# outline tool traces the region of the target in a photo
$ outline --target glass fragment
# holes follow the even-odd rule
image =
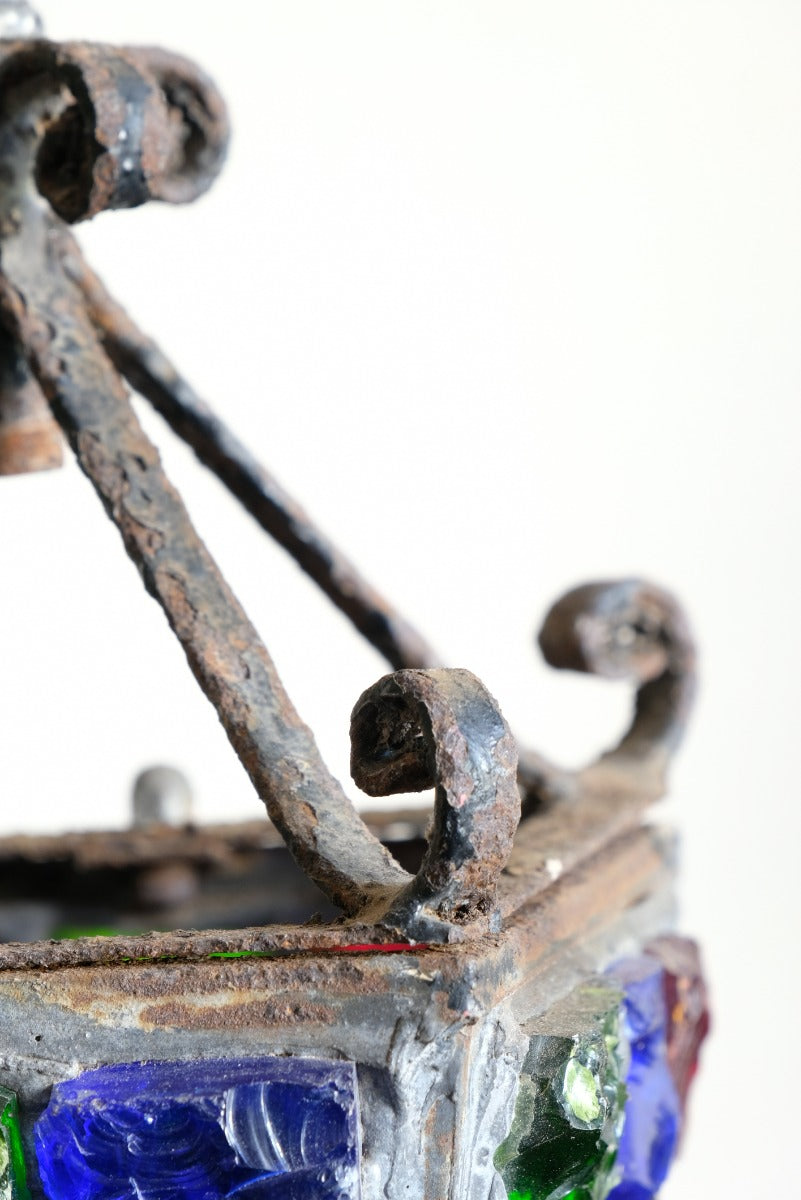
[[[41,1180],[48,1200],[226,1200],[230,1197],[269,1200],[359,1200],[360,1137],[354,1064],[292,1058],[245,1059],[129,1064],[101,1067],[54,1087],[49,1105],[35,1126],[35,1142]]]
[[[497,1152],[494,1161],[512,1200],[596,1200],[611,1183],[625,1097],[623,1082],[627,1066],[625,1047],[620,1038],[621,991],[612,983],[595,980],[577,989],[536,1022],[537,1031],[531,1037],[521,1077],[515,1116],[509,1136]]]
[[[4,1087],[0,1087],[0,1200],[31,1200],[26,1181],[26,1170],[18,1119],[18,1107],[16,1093]]]
[[[697,947],[687,939],[668,935],[650,944],[643,955],[614,965],[602,980],[583,985],[534,1022],[521,1077],[512,1129],[494,1158],[510,1200],[653,1200],[666,1176],[677,1148],[685,1112],[687,1091],[697,1068],[699,1049],[709,1027],[707,1000]]]
[[[667,1014],[664,969],[656,959],[643,957],[616,966],[611,973],[624,989],[622,1022],[624,1034],[630,1047],[631,1059],[626,1081],[627,1097],[624,1122],[616,1164],[619,1181],[609,1194],[609,1200],[651,1200],[666,1177],[678,1143],[681,1115],[679,1097],[669,1068],[667,1056]]]

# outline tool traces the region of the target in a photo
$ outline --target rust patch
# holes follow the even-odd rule
[[[60,431],[18,345],[4,327],[0,326],[0,475],[19,474],[53,469],[63,464],[63,443]]]
[[[145,1006],[139,1014],[139,1023],[144,1027],[167,1027],[193,1030],[230,1030],[235,1033],[250,1029],[275,1028],[288,1028],[310,1025],[333,1025],[338,1015],[327,1006],[305,1002],[290,1002],[278,1000],[253,1000],[216,1007],[196,1006],[175,1001]]]
[[[6,425],[0,427],[0,475],[16,475],[54,469],[63,465],[62,442],[57,428],[49,422],[32,422],[24,427],[20,421],[13,428]]]

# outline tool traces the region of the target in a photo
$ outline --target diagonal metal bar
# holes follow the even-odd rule
[[[83,293],[92,320],[112,361],[131,386],[154,406],[178,436],[187,441],[201,461],[228,487],[266,532],[278,541],[361,633],[395,669],[435,669],[442,660],[418,632],[362,575],[194,390],[154,341],[143,333],[86,262],[73,237],[65,230],[60,242],[64,268]],[[553,799],[567,790],[566,775],[535,751],[521,747],[518,776],[522,792],[533,799]]]
[[[145,335],[86,263],[73,238],[66,234],[63,241],[64,261],[69,274],[83,292],[91,318],[113,363],[136,391],[149,401],[178,435],[189,444],[201,462],[211,470],[260,524],[294,559],[351,622],[355,627],[396,669],[434,667],[439,660],[423,638],[362,575],[226,425],[197,394],[153,340]]]

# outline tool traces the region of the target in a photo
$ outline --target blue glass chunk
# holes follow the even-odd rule
[[[624,988],[623,1031],[630,1047],[631,1059],[626,1081],[627,1097],[624,1122],[616,1163],[619,1182],[609,1194],[609,1200],[651,1200],[665,1179],[677,1145],[680,1126],[680,1100],[668,1065],[667,1048],[667,1014],[664,969],[654,958],[643,957],[626,961],[612,969],[611,975]]]
[[[35,1146],[42,1184],[48,1200],[278,1200],[359,1200],[360,1132],[355,1071],[352,1063],[286,1058],[126,1064],[98,1068],[54,1087],[49,1105],[35,1126]]]

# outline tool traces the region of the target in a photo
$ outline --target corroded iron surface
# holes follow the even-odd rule
[[[553,831],[546,847],[555,857],[544,858],[534,845],[516,846],[510,865],[519,873],[502,877],[500,892],[504,934],[508,933],[525,957],[546,958],[552,946],[587,923],[604,919],[605,910],[634,904],[669,881],[670,843],[650,829],[636,826],[610,837],[610,821],[599,821],[583,843],[571,844],[576,825],[566,820],[560,838]],[[281,956],[298,954],[349,953],[371,955],[409,950],[410,943],[421,949],[433,944],[399,937],[384,926],[354,920],[319,925],[275,925],[241,929],[183,930],[112,937],[90,936],[58,940],[0,944],[0,970],[49,969],[62,966],[166,961],[202,961],[214,955]],[[477,948],[495,945],[499,935],[489,932],[485,930],[465,943]],[[552,867],[556,861],[561,865],[558,874]]]

